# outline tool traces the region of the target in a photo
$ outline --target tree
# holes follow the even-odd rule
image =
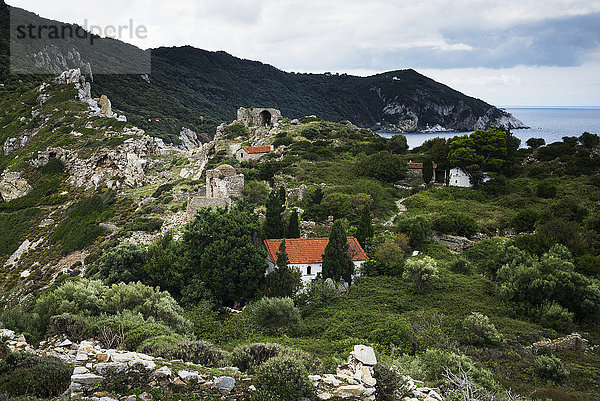
[[[439,278],[437,263],[434,259],[428,256],[426,256],[418,259],[412,258],[406,261],[405,266],[405,270],[402,277],[406,280],[412,281],[417,290],[421,291],[425,289],[426,287]]]
[[[425,184],[427,184],[431,183],[433,176],[434,173],[433,164],[430,160],[426,160],[423,164],[422,173],[423,180]]]
[[[543,146],[546,144],[545,140],[542,138],[529,138],[526,142],[527,146],[531,148],[531,149],[535,149]]]
[[[184,278],[184,284],[201,283],[210,291],[216,301],[222,304],[231,305],[238,301],[252,298],[264,282],[264,274],[267,268],[264,251],[258,245],[259,223],[256,216],[250,210],[241,210],[236,208],[230,211],[220,210],[214,212],[209,209],[202,209],[196,214],[196,218],[186,226],[182,240],[182,247],[186,260],[186,268]]]
[[[373,228],[370,207],[367,203],[363,208],[361,212],[360,221],[357,230],[356,237],[361,245],[365,247],[372,238],[374,234],[374,230]]]
[[[402,154],[406,153],[409,147],[407,143],[407,138],[403,135],[397,134],[388,139],[387,144],[387,149],[393,154]]]
[[[127,283],[143,279],[142,268],[145,262],[145,250],[140,246],[136,244],[124,243],[108,250],[103,255],[98,261],[99,277],[108,284],[123,282]]]
[[[358,161],[356,165],[356,170],[359,175],[374,178],[381,181],[388,182],[394,182],[406,177],[407,173],[407,166],[403,159],[400,156],[394,155],[387,151],[382,151],[377,153],[367,156]]]
[[[294,209],[291,213],[289,217],[288,229],[287,230],[287,238],[300,238],[300,234],[299,217],[298,213],[296,209]]]
[[[341,220],[336,220],[333,225],[330,232],[329,241],[326,247],[323,255],[322,272],[324,278],[330,278],[336,281],[342,279],[347,282],[351,283],[354,266],[349,254],[349,246],[346,231]]]
[[[173,238],[173,234],[169,230],[165,235],[160,237],[149,246],[146,255],[145,263],[142,269],[144,280],[147,284],[158,286],[164,290],[167,290],[178,299],[183,285],[183,268],[179,258],[179,249],[178,244]]]
[[[423,215],[419,215],[409,220],[401,220],[398,224],[398,231],[408,234],[410,241],[410,245],[414,247],[418,247],[422,245],[429,237],[432,233],[432,223],[429,217]]]
[[[599,145],[600,143],[600,138],[598,135],[589,133],[590,132],[584,132],[579,138],[579,140],[583,146],[589,149],[593,148]]]
[[[276,268],[266,276],[266,284],[269,296],[278,297],[291,297],[295,296],[302,286],[301,279],[302,275],[299,269],[295,268],[291,268],[288,264],[289,262],[288,255],[286,251],[286,241],[282,240],[279,247],[279,251],[277,254]]]
[[[280,238],[284,237],[284,224],[282,215],[285,209],[284,203],[285,201],[285,188],[283,194],[283,200],[281,191],[272,190],[267,200],[266,207],[266,218],[263,227],[263,234],[265,238]]]

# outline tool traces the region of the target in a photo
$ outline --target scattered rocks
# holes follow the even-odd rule
[[[530,347],[534,353],[540,350],[570,350],[584,352],[588,349],[588,341],[584,338],[578,333],[573,333],[565,337],[552,340],[548,339],[540,341],[535,343]]]
[[[216,385],[220,390],[231,391],[234,389],[235,385],[236,382],[234,378],[229,376],[221,376],[215,383]]]
[[[27,180],[22,177],[20,172],[7,172],[2,175],[0,182],[0,194],[5,202],[27,195],[33,188],[27,181]]]

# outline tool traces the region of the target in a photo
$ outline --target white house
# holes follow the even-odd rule
[[[303,283],[315,278],[318,273],[322,272],[322,257],[329,240],[328,238],[307,238],[305,239],[286,239],[286,251],[288,255],[289,266],[297,268],[301,271]],[[355,271],[359,269],[365,261],[370,260],[356,238],[352,237],[348,237],[349,249],[349,253],[355,266]],[[267,274],[271,272],[275,269],[277,259],[277,255],[282,239],[269,239],[264,241],[264,244],[268,254],[267,259],[268,265]]]
[[[241,162],[242,161],[254,161],[259,159],[263,156],[273,151],[275,147],[271,146],[253,146],[255,147],[245,146],[241,147],[236,153],[236,159]]]
[[[458,167],[450,169],[449,176],[448,186],[464,187],[468,188],[472,187],[468,174]]]

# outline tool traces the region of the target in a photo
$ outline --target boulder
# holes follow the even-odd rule
[[[103,377],[95,374],[90,373],[86,373],[84,374],[75,374],[71,376],[71,379],[72,383],[76,383],[89,386],[98,383],[102,382],[104,379]]]
[[[365,365],[372,366],[377,365],[377,360],[373,348],[363,345],[354,345],[354,356],[357,360]]]
[[[5,202],[27,195],[33,188],[25,179],[21,177],[21,172],[8,172],[3,174],[0,183],[0,194]]]
[[[227,376],[222,376],[215,381],[215,385],[221,390],[231,391],[234,389],[235,385],[235,380],[233,377]]]
[[[338,388],[333,392],[333,396],[341,398],[360,397],[364,393],[366,389],[363,385],[345,385],[347,386],[342,386]]]

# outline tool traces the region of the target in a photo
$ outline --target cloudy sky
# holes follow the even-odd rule
[[[147,38],[123,35],[121,39],[143,48],[189,45],[209,50],[224,50],[236,56],[266,62],[286,71],[309,72],[336,72],[365,75],[396,69],[412,68],[465,93],[501,106],[600,106],[600,0],[368,0],[127,0],[52,0],[7,0],[8,4],[35,12],[45,17],[67,22],[103,26],[125,24],[132,18],[134,24],[147,26]]]

